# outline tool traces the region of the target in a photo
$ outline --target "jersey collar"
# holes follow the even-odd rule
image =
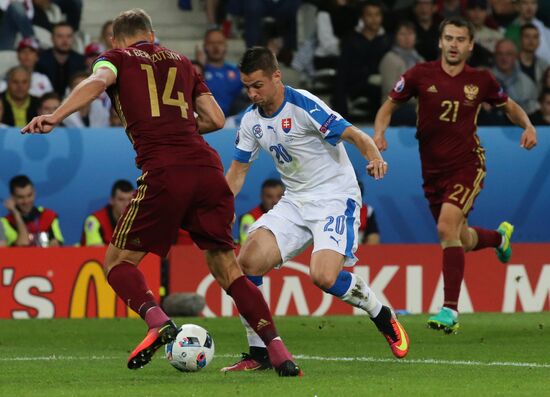
[[[285,106],[286,105],[289,92],[289,87],[285,85],[284,99],[282,103],[275,113],[273,115],[269,116],[268,116],[263,113],[263,109],[259,106],[258,105],[258,110],[261,117],[269,119],[275,118],[282,110]]]

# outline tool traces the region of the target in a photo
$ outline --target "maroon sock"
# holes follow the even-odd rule
[[[495,248],[499,247],[502,241],[502,235],[498,232],[494,230],[483,229],[478,227],[471,227],[476,231],[478,238],[478,244],[472,249],[475,251],[482,249],[491,247]]]
[[[150,328],[159,326],[169,319],[155,301],[152,291],[148,288],[145,278],[139,269],[131,263],[123,262],[111,269],[107,277],[110,285],[117,294],[129,307],[140,315],[146,322]]]
[[[443,250],[443,269],[444,291],[444,306],[457,311],[458,302],[462,280],[463,280],[465,259],[463,247],[448,247]]]
[[[239,312],[246,320],[266,345],[267,347],[274,338],[278,337],[278,333],[275,327],[270,311],[260,290],[245,276],[241,276],[232,283],[226,291],[233,299]]]

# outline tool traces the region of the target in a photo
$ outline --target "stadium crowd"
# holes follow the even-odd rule
[[[475,45],[469,62],[471,66],[490,69],[507,94],[527,112],[535,125],[550,125],[550,2],[533,0],[389,0],[385,1],[323,0],[205,0],[208,25],[201,47],[197,47],[193,61],[225,113],[227,127],[237,126],[248,102],[237,67],[226,59],[228,39],[242,36],[247,46],[264,45],[271,49],[282,62],[299,72],[304,87],[330,100],[332,107],[346,118],[363,122],[372,122],[376,112],[402,74],[416,63],[438,59],[439,23],[446,17],[463,14],[476,28]],[[91,64],[103,50],[111,49],[112,21],[105,21],[95,40],[89,40],[91,32],[80,32],[82,0],[0,0],[0,50],[16,50],[19,65],[0,72],[0,127],[23,127],[36,115],[52,113],[75,86],[89,75]],[[41,207],[34,206],[34,192],[31,180],[22,178],[10,186],[11,198],[4,203],[10,215],[0,223],[0,245],[40,245],[46,232],[48,242],[64,243],[54,212],[46,212],[56,223],[55,231],[44,225],[45,230],[29,231],[28,235],[35,239],[13,237],[23,224],[39,227],[36,219],[43,217]],[[105,127],[123,125],[104,93],[90,105],[71,115],[63,124],[68,127]],[[306,3],[315,9],[316,16],[310,36],[298,41],[298,11]],[[103,234],[121,213],[109,213],[102,218],[107,226],[100,230],[97,218],[84,222],[82,244],[87,244],[86,226],[95,234],[88,241],[109,240]],[[478,123],[482,125],[508,125],[509,121],[501,110],[485,105],[479,114]],[[415,103],[411,101],[393,114],[392,125],[416,125]],[[18,193],[30,187],[33,200],[29,208],[22,210],[27,203],[16,206]],[[254,217],[270,208],[263,201],[258,207],[240,218]],[[377,228],[373,237],[363,239],[371,243],[380,241]],[[365,218],[374,214],[372,208],[365,205]],[[117,189],[113,188],[111,200],[116,200]],[[119,194],[127,194],[127,182]]]
[[[209,28],[194,56],[196,65],[202,73],[228,119],[227,127],[234,127],[240,119],[239,114],[249,105],[236,66],[226,60],[227,39],[242,36],[247,46],[264,45],[277,54],[278,58],[301,74],[303,86],[317,94],[329,96],[332,107],[348,119],[371,123],[376,111],[401,74],[416,63],[438,58],[438,27],[443,18],[460,14],[472,22],[476,29],[475,46],[469,62],[472,66],[490,69],[509,96],[521,105],[537,125],[550,125],[549,95],[550,85],[550,9],[549,3],[536,0],[391,0],[387,1],[323,0],[260,0],[252,2],[240,0],[207,0],[205,9]],[[34,116],[53,109],[88,72],[92,61],[104,50],[111,47],[112,21],[105,21],[94,42],[89,39],[91,32],[80,32],[81,0],[0,0],[0,50],[16,49],[19,65],[6,71],[2,70],[0,120],[3,126],[23,126]],[[65,125],[72,127],[95,127],[118,126],[122,123],[112,111],[109,98],[105,95],[66,121]],[[316,19],[311,34],[299,43],[297,38],[299,9],[306,4],[316,9]],[[485,106],[479,116],[479,125],[507,125],[508,121],[501,111]],[[415,103],[410,103],[400,109],[391,122],[395,125],[415,125]]]

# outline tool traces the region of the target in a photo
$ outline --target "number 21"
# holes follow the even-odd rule
[[[177,71],[177,67],[170,67],[162,97],[162,104],[169,106],[175,106],[180,108],[181,112],[181,117],[187,119],[188,117],[187,111],[189,106],[185,100],[183,92],[176,90],[177,98],[173,98],[171,97],[175,82]],[[147,77],[149,95],[152,117],[160,117],[160,110],[157,86],[152,66],[147,64],[141,64],[141,70],[145,70]]]
[[[446,100],[441,103],[441,107],[445,108],[439,119],[443,121],[450,122],[456,122],[459,108],[459,101],[454,101]],[[449,113],[453,110],[452,117],[452,118],[449,117]]]

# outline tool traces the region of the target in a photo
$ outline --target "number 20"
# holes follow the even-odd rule
[[[327,222],[327,223],[324,227],[324,231],[326,231],[330,232],[334,231],[341,236],[344,232],[345,226],[345,215],[341,215],[335,218],[333,216],[329,216],[326,218]],[[331,227],[334,222],[335,222],[335,224],[334,228]]]

